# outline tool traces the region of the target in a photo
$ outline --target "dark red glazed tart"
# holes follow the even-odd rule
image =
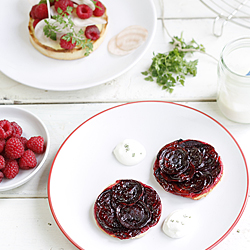
[[[130,180],[118,180],[103,191],[98,197],[94,205],[94,214],[97,225],[105,232],[111,236],[121,239],[129,239],[140,236],[146,232],[149,229],[157,224],[160,218],[162,207],[160,198],[156,191],[151,187],[144,184],[138,181],[129,179]]]
[[[180,139],[166,145],[158,152],[153,169],[155,178],[165,191],[185,197],[197,200],[207,195],[219,182],[223,174],[223,165],[219,156],[214,147],[207,143],[195,140],[184,140]]]

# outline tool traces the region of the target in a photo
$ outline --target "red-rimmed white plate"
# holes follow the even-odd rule
[[[138,249],[142,248],[149,249],[166,247],[172,250],[191,249],[195,250],[206,249],[211,249],[224,239],[236,225],[242,214],[246,205],[248,195],[249,179],[246,160],[237,142],[227,129],[211,117],[195,109],[178,104],[156,101],[147,101],[125,104],[111,108],[96,115],[84,122],[70,134],[60,148],[52,164],[48,182],[48,194],[50,207],[56,222],[61,230],[70,241],[80,249],[92,250],[101,249],[113,250]],[[221,157],[224,164],[224,174],[221,181],[207,197],[197,201],[173,195],[165,192],[155,180],[152,171],[152,164],[159,149],[165,144],[180,138],[185,139],[197,139],[213,145]],[[93,203],[101,191],[116,180],[124,178],[136,179],[153,187],[160,195],[163,205],[163,210],[160,222],[143,237],[135,240],[118,240],[107,235],[97,227],[93,218]],[[168,214],[177,209],[183,208],[192,210],[196,216],[198,223],[192,234],[180,239],[171,239],[163,233],[161,227],[164,220]],[[141,163],[132,167],[123,166],[115,158],[112,152],[115,146],[126,138],[132,138],[143,144],[148,154]]]
[[[2,1],[1,6],[2,10],[11,9],[12,17],[10,19],[7,11],[2,11],[1,16],[2,20],[8,20],[5,24],[0,26],[0,32],[8,37],[8,42],[5,42],[0,48],[0,53],[2,60],[0,60],[0,71],[14,80],[28,86],[40,89],[56,91],[68,91],[88,88],[102,84],[111,80],[121,75],[133,67],[144,55],[152,43],[156,30],[157,20],[156,11],[153,0],[103,0],[104,5],[107,7],[107,12],[109,20],[108,27],[108,33],[103,42],[97,50],[88,57],[82,59],[69,61],[52,59],[45,56],[38,52],[31,44],[29,40],[28,27],[29,13],[32,6],[28,0],[14,0],[10,1]],[[124,56],[115,56],[109,53],[107,47],[108,43],[111,38],[130,25],[140,25],[148,30],[148,37],[144,44],[131,54]]]
[[[8,106],[0,106],[0,121],[5,119],[11,122],[16,121],[22,128],[23,132],[22,136],[26,137],[28,139],[33,136],[42,136],[45,142],[46,148],[45,152],[42,154],[37,154],[36,157],[37,161],[37,165],[35,168],[28,170],[20,170],[16,177],[12,179],[8,179],[4,178],[0,184],[0,191],[4,191],[8,190],[13,189],[22,185],[28,181],[43,167],[49,151],[50,147],[50,139],[48,131],[45,125],[42,120],[34,114],[24,109]]]

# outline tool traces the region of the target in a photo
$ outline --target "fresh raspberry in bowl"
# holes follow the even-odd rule
[[[16,176],[19,172],[19,168],[18,164],[16,160],[6,160],[5,166],[3,170],[2,171],[4,175],[4,177],[8,179],[12,179],[16,177]]]
[[[34,152],[34,153],[41,154],[44,152],[44,138],[41,136],[34,136],[30,138],[26,143],[26,147]]]
[[[22,185],[32,178],[44,165],[44,163],[48,155],[50,144],[50,138],[47,129],[41,120],[32,113],[20,108],[2,106],[4,107],[0,107],[0,130],[6,139],[0,139],[0,192],[13,189]],[[26,147],[28,140],[30,140],[31,148],[36,151],[36,153]]]
[[[3,156],[1,154],[0,157],[0,170],[4,169],[5,165],[5,160]]]
[[[28,151],[27,149],[19,160],[18,165],[19,163],[19,168],[22,169],[26,170],[36,167],[37,163],[36,157],[34,152],[32,150],[28,149]]]
[[[0,123],[0,139],[5,139],[11,136],[13,131],[12,132],[12,127],[9,121],[7,120],[1,120]]]
[[[22,134],[22,128],[15,122],[11,122],[12,130],[13,130],[12,135],[12,137],[16,137],[20,138]]]
[[[5,154],[8,159],[17,159],[21,157],[23,155],[24,151],[24,147],[22,143],[19,139],[15,137],[11,137],[6,141],[5,148]]]
[[[0,153],[2,153],[4,149],[6,141],[4,139],[0,139]]]

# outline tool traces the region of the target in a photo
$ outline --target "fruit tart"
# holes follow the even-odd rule
[[[189,198],[196,200],[200,199],[210,193],[219,182],[223,174],[223,165],[220,157],[213,146],[205,142],[194,140],[184,140],[180,139],[170,143],[161,148],[157,155],[153,168],[154,174],[157,181],[163,188],[166,191],[173,194]]]
[[[29,29],[29,37],[32,45],[41,53],[49,57],[62,60],[72,60],[82,58],[87,56],[98,48],[105,38],[107,32],[108,18],[105,6],[100,1],[86,0],[42,0],[37,4],[31,7],[28,29]]]
[[[106,188],[97,198],[94,205],[94,214],[96,222],[99,228],[109,235],[122,240],[125,239],[138,238],[144,235],[149,229],[157,224],[160,218],[162,209],[161,201],[159,196],[153,188],[135,180],[129,179],[124,180],[118,180],[113,184]]]

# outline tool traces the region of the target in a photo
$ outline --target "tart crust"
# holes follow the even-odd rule
[[[70,50],[64,49],[55,49],[51,47],[45,45],[39,42],[39,41],[35,35],[35,30],[33,26],[34,19],[30,17],[29,22],[28,28],[29,30],[29,38],[31,43],[34,47],[36,49],[42,54],[51,58],[62,60],[72,60],[79,59],[85,57],[85,49],[82,49],[82,47],[76,47]],[[93,49],[91,53],[94,51],[101,45],[104,40],[107,33],[108,19],[108,17],[106,11],[102,17],[106,19],[106,23],[102,25],[102,29],[100,32],[100,38],[95,41],[91,41],[93,42]]]

